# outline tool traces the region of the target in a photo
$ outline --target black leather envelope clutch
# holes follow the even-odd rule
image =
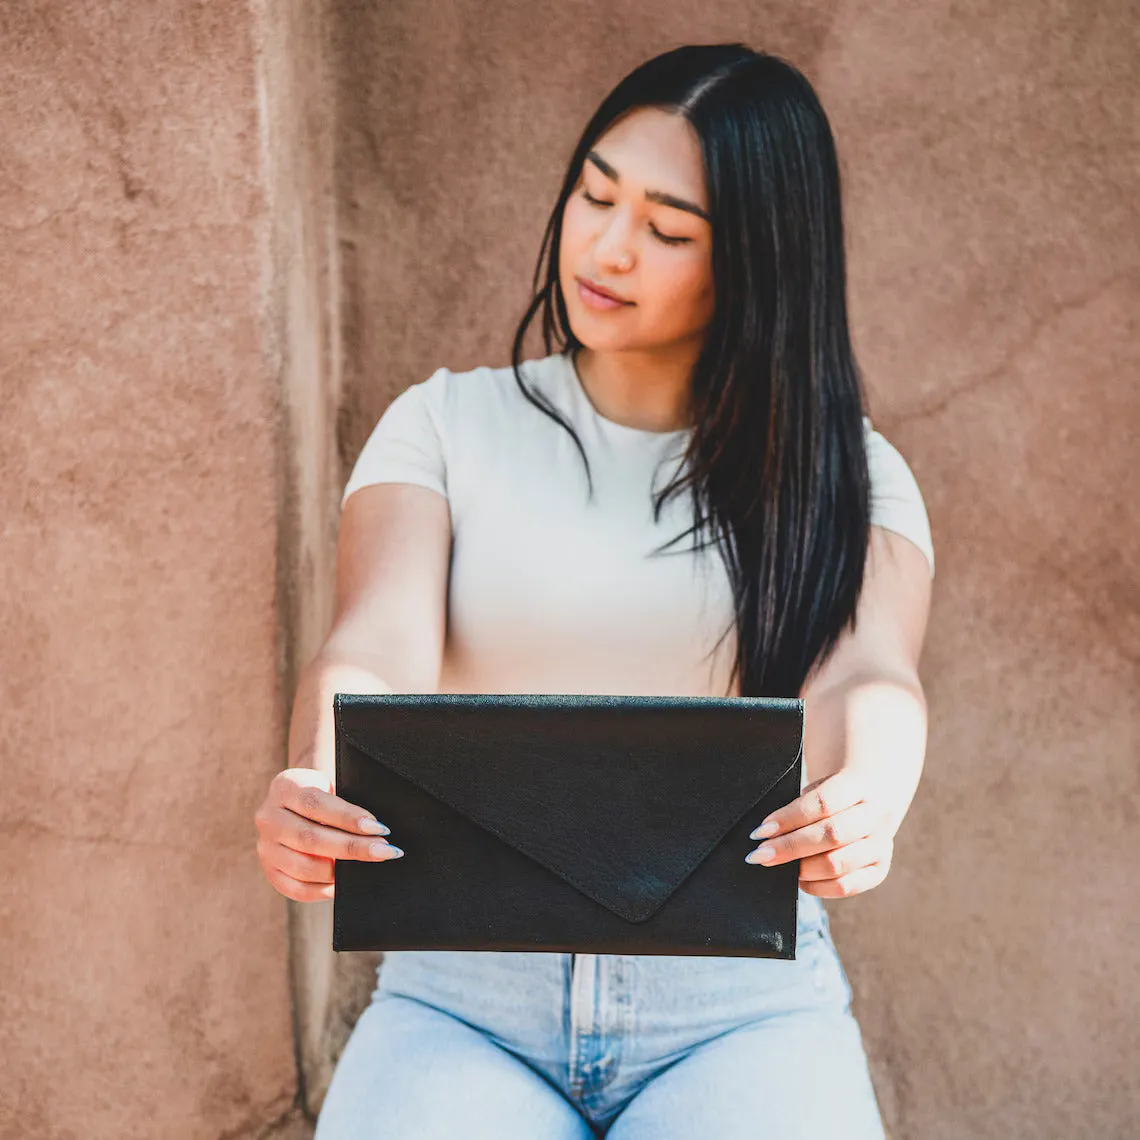
[[[769,812],[794,800],[800,793],[804,703],[801,699],[520,694],[335,694],[336,794],[376,814],[406,855],[389,861],[336,860],[333,950],[428,949],[795,957],[799,860],[768,867],[743,861],[758,844],[748,834]]]

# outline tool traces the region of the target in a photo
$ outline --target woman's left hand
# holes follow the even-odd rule
[[[806,786],[796,800],[772,813],[749,836],[753,839],[764,839],[763,845],[746,855],[746,862],[772,866],[800,858],[799,886],[808,893],[827,898],[848,897],[879,885],[888,873],[893,853],[894,838],[903,817],[883,787],[884,781],[866,769],[844,768]],[[769,833],[764,832],[764,824],[776,823],[777,828]],[[771,858],[758,857],[767,848],[773,849]]]

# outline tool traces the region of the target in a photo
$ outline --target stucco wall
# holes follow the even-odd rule
[[[845,182],[851,318],[877,427],[906,454],[925,494],[939,555],[933,612],[922,669],[932,717],[927,768],[886,884],[856,899],[828,903],[890,1133],[895,1138],[1126,1137],[1140,1114],[1140,900],[1132,871],[1140,790],[1137,762],[1137,518],[1135,494],[1138,256],[1136,75],[1139,26],[1129,4],[747,4],[465,4],[406,2],[337,4],[338,170],[343,247],[345,388],[349,460],[393,394],[442,366],[505,365],[544,224],[573,141],[607,88],[645,57],[685,41],[735,39],[791,57],[816,84],[837,134]],[[361,955],[356,992],[365,988],[374,960]]]
[[[268,217],[257,87],[260,17],[245,4],[58,0],[52,4],[11,1],[0,6],[0,639],[3,649],[0,813],[0,1136],[7,1140],[252,1137],[291,1117],[296,1088],[284,905],[256,866],[252,814],[281,758],[282,720],[275,578],[278,535],[278,383],[267,346]]]

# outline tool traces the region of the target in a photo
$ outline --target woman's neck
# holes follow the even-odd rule
[[[590,401],[601,416],[618,424],[639,430],[658,432],[669,432],[689,428],[690,377],[696,354],[685,356],[672,349],[668,355],[642,351],[598,351],[582,346],[574,354],[574,364],[580,381]]]

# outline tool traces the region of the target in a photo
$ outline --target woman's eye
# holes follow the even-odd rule
[[[691,241],[692,239],[685,237],[673,237],[661,233],[651,226],[651,230],[658,239],[666,244],[672,245],[683,244]],[[585,200],[593,205],[602,206],[611,206],[613,203],[597,199],[590,195],[588,191],[583,188],[582,193]]]

